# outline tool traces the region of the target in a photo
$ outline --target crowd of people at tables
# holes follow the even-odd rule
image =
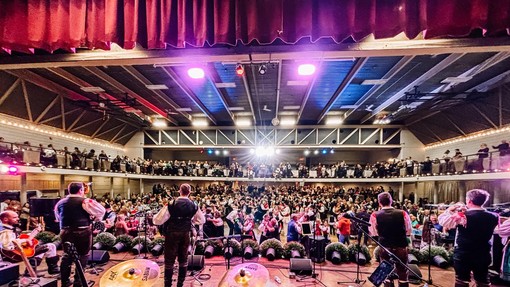
[[[371,213],[378,209],[377,195],[386,190],[381,186],[363,188],[357,187],[353,188],[318,186],[294,186],[288,185],[255,187],[250,185],[233,188],[228,185],[211,185],[202,187],[196,186],[191,196],[200,206],[206,217],[206,223],[198,228],[200,237],[207,238],[229,235],[242,235],[256,239],[261,242],[269,238],[275,238],[284,241],[298,241],[303,239],[302,223],[311,222],[312,232],[309,236],[320,236],[329,241],[332,237],[341,242],[349,244],[351,236],[356,235],[357,230],[350,220],[344,216],[346,212],[355,212],[356,216],[367,221]],[[152,194],[134,196],[130,199],[125,199],[118,195],[114,198],[110,198],[106,195],[96,199],[104,205],[106,210],[104,218],[96,220],[93,224],[94,235],[107,230],[116,236],[123,234],[137,236],[140,231],[147,232],[149,238],[154,238],[161,230],[152,223],[152,215],[176,196],[177,186],[169,186],[159,184],[154,186]],[[439,234],[447,234],[437,222],[437,212],[426,208],[426,200],[421,199],[414,203],[416,197],[412,193],[401,202],[395,199],[394,206],[410,213],[415,237],[420,238],[427,219],[431,220],[433,224],[434,243]],[[28,202],[23,206],[16,200],[8,200],[1,203],[1,210],[11,209],[20,213],[22,229],[33,229],[38,223],[38,219],[30,216],[30,208]],[[394,192],[390,187],[388,191],[393,196]],[[368,244],[365,236],[364,243]]]

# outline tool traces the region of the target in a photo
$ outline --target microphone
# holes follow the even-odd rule
[[[371,226],[371,224],[360,218],[356,217],[356,215],[351,211],[350,211],[346,213],[345,212],[344,217],[349,219],[359,224],[367,226]]]

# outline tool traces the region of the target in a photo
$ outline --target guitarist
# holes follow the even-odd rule
[[[63,243],[69,242],[74,244],[81,261],[82,266],[86,265],[92,241],[91,216],[102,219],[105,213],[105,209],[101,204],[94,200],[84,197],[85,187],[82,182],[71,182],[68,187],[69,195],[58,202],[55,207],[55,215],[60,224],[61,231],[60,235]],[[75,275],[74,285],[70,280],[71,266],[73,262],[73,257],[66,252],[63,256],[61,264],[61,278],[63,287],[72,286],[78,287],[82,285],[78,276],[78,271]]]
[[[0,220],[1,224],[0,231],[0,246],[6,255],[9,251],[13,251],[15,247],[13,241],[17,240],[16,237],[15,228],[19,223],[19,217],[17,213],[8,209],[7,211],[0,213]],[[35,256],[28,260],[34,269],[38,266],[45,256],[48,268],[48,272],[51,276],[60,272],[58,265],[59,258],[56,252],[56,246],[52,243],[46,243],[48,244],[36,245],[35,248]],[[21,245],[26,244],[30,247],[32,247],[32,240],[22,239]],[[5,258],[10,259],[14,260],[14,258]]]

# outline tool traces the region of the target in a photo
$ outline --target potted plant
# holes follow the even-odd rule
[[[306,252],[305,248],[301,243],[297,242],[287,242],[284,246],[284,252],[285,250],[284,256],[289,259],[292,258],[302,258],[304,257]]]
[[[39,232],[34,238],[38,240],[41,243],[39,244],[44,244],[51,243],[56,235],[55,233],[48,231],[41,231],[43,232]]]
[[[163,252],[164,250],[165,238],[163,237],[157,237],[149,244],[149,248],[152,255],[156,257],[156,256],[160,256]]]
[[[274,238],[273,238],[263,241],[260,245],[260,252],[262,256],[267,258],[269,261],[273,261],[276,258],[282,258],[282,257],[284,253],[284,249],[282,243],[278,240]]]
[[[244,239],[241,244],[241,248],[243,251],[243,255],[245,259],[250,259],[254,256],[258,254],[259,250],[259,245],[255,240],[251,239]]]
[[[448,263],[448,253],[444,247],[438,246],[430,246],[430,255],[429,252],[429,246],[425,246],[420,250],[424,260],[429,260],[435,265],[441,268],[447,268],[449,264]]]
[[[118,236],[115,241],[115,244],[112,249],[114,252],[115,253],[121,252],[129,249],[132,245],[133,237],[129,235],[125,234]]]
[[[360,265],[364,265],[371,260],[371,256],[369,250],[366,246],[360,246],[359,253],[358,250],[358,245],[354,244],[352,244],[348,246],[349,256],[350,262],[354,262]]]
[[[145,237],[146,236],[138,236],[133,239],[131,251],[134,255],[138,255],[139,254],[148,248],[151,241],[150,239]]]
[[[242,252],[241,245],[236,239],[232,239],[226,240],[226,238],[223,242],[224,250],[224,257],[228,259],[234,257],[232,256],[237,256],[241,255]]]
[[[346,245],[340,242],[332,242],[326,246],[325,252],[326,254],[326,259],[330,261],[334,264],[339,264],[342,262],[347,262],[349,258],[349,254],[347,246]]]
[[[94,239],[94,244],[91,249],[100,250],[107,250],[113,247],[114,244],[116,239],[114,235],[108,232],[102,232],[97,235]]]
[[[217,255],[220,254],[222,249],[223,249],[223,245],[221,241],[219,240],[207,240],[205,244],[203,255],[207,258],[209,258],[213,256],[213,255]]]
[[[423,257],[419,249],[411,248],[409,248],[408,251],[408,263],[411,264],[418,264],[423,262]]]

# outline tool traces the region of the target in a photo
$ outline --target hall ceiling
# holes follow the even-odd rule
[[[425,145],[485,129],[496,128],[510,123],[510,100],[505,95],[510,91],[506,85],[509,79],[510,55],[506,48],[481,50],[441,49],[422,52],[360,53],[314,54],[310,57],[301,55],[293,57],[296,47],[291,47],[285,57],[279,57],[268,49],[257,48],[257,53],[229,54],[226,48],[207,57],[193,57],[179,50],[180,56],[164,60],[165,51],[158,52],[138,50],[131,52],[153,58],[153,61],[131,60],[105,52],[104,61],[86,61],[88,55],[96,55],[91,52],[79,52],[73,56],[62,55],[40,56],[0,56],[0,112],[21,118],[117,143],[125,144],[136,131],[150,127],[150,123],[156,116],[167,119],[169,126],[191,126],[192,120],[199,117],[206,118],[210,126],[234,126],[237,118],[248,118],[258,126],[270,126],[273,118],[292,117],[298,119],[298,125],[324,125],[328,116],[341,116],[347,125],[372,125],[376,119],[384,117],[394,124],[406,125]],[[314,75],[298,76],[297,67],[303,63],[312,63],[318,68]],[[199,65],[206,72],[203,79],[191,79],[187,74],[188,69]],[[242,76],[235,74],[238,62],[245,69]],[[150,90],[147,85],[164,85],[166,89]],[[72,61],[80,55],[85,61]],[[96,86],[103,91],[86,90]],[[280,54],[286,52],[284,48],[278,47]],[[265,75],[258,72],[266,67]],[[320,43],[314,49],[321,51]]]

